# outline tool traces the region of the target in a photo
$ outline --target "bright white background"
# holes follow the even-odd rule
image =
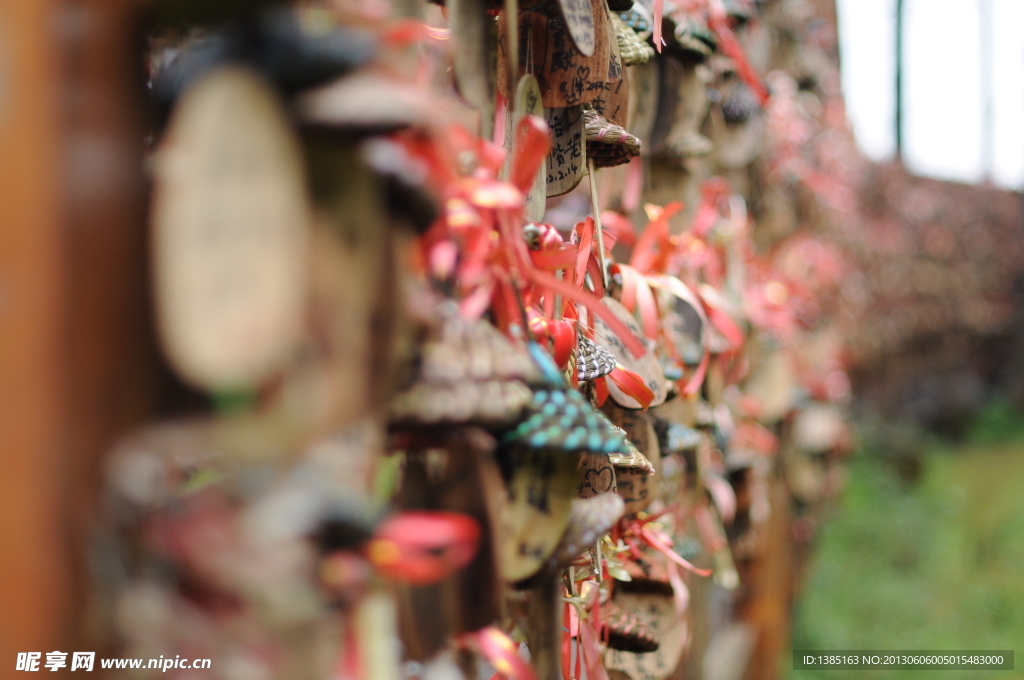
[[[904,39],[904,155],[907,166],[915,173],[973,183],[983,178],[983,104],[981,92],[981,32],[979,16],[980,0],[905,0]],[[862,150],[875,161],[891,158],[894,152],[895,0],[838,0],[842,71],[849,117]],[[992,26],[994,109],[993,179],[999,186],[1024,189],[1024,0],[990,0],[993,14]]]

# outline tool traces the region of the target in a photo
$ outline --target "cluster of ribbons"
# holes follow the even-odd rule
[[[606,294],[601,262],[611,260],[611,251],[616,241],[616,234],[612,231],[606,232],[603,239],[605,253],[599,254],[594,219],[589,217],[575,227],[571,241],[567,243],[551,225],[536,225],[539,232],[538,248],[530,252],[532,264],[538,269],[563,276],[559,280],[567,283],[578,291],[585,291],[588,281],[599,298]],[[595,335],[594,330],[581,317],[579,301],[571,298],[564,300],[561,310],[556,310],[556,291],[546,286],[536,286],[529,291],[528,300],[532,314],[530,322],[534,334],[549,341],[556,364],[565,367],[577,341],[577,333],[583,333],[592,340]],[[618,364],[611,373],[594,381],[598,404],[602,404],[608,395],[607,381],[611,381],[621,390],[646,408],[653,400],[654,394],[638,374]],[[643,349],[642,354],[647,350],[629,329],[625,329],[626,336],[616,331],[623,343],[634,342]],[[587,312],[596,311],[587,306]]]
[[[548,151],[549,140],[545,121],[535,116],[525,116],[517,130],[509,182],[497,179],[504,157],[504,150],[491,142],[471,137],[456,125],[426,139],[421,136],[403,138],[407,151],[419,157],[426,164],[443,200],[441,216],[420,242],[420,267],[440,280],[451,282],[458,289],[463,314],[469,318],[477,318],[490,309],[499,328],[508,332],[525,322],[532,327],[526,317],[526,306],[546,296],[551,302],[557,296],[602,318],[636,357],[647,352],[643,345],[616,316],[599,301],[602,289],[592,292],[582,285],[558,278],[534,262],[522,234],[524,197]],[[478,162],[476,169],[469,175],[456,174],[457,160],[468,151]],[[561,353],[565,353],[567,333],[563,328],[561,332]]]

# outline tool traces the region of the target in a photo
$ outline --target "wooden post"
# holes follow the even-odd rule
[[[84,559],[99,482],[101,457],[118,434],[153,411],[157,387],[166,375],[159,367],[151,335],[146,268],[141,104],[144,93],[134,2],[20,0],[0,6],[0,159],[0,457],[0,603],[0,654],[6,678],[19,651],[68,651],[80,639],[88,575]]]
[[[754,595],[740,608],[739,617],[756,631],[757,638],[748,665],[744,680],[779,680],[781,666],[786,663],[785,654],[789,652],[793,591],[793,581],[792,500],[779,468],[769,478],[771,515],[764,529],[764,537],[746,585]]]
[[[0,13],[4,71],[0,102],[0,251],[0,464],[0,546],[0,653],[6,677],[12,670],[17,651],[51,651],[58,642],[70,581],[58,540],[57,485],[61,445],[61,392],[58,360],[62,327],[60,209],[59,172],[57,58],[53,37],[50,33],[56,3],[51,0],[5,3]]]

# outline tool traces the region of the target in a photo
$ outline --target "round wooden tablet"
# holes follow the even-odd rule
[[[595,342],[612,352],[619,365],[638,374],[643,381],[654,394],[654,398],[648,406],[657,406],[666,400],[668,389],[668,382],[665,377],[661,364],[654,352],[649,351],[639,358],[634,357],[619,338],[600,317],[595,317],[594,326],[596,333]],[[622,321],[637,338],[644,338],[638,323],[631,313],[619,302],[612,298],[605,298],[601,301]],[[641,404],[615,384],[609,376],[607,383],[610,395],[617,404],[626,408],[637,409],[644,408]]]
[[[546,197],[552,197],[568,193],[577,187],[587,171],[586,164],[585,124],[582,107],[577,106],[562,108],[548,108],[545,112],[545,117],[549,127],[551,146],[546,163]]]
[[[302,155],[279,100],[268,85],[254,73],[234,65],[211,72],[187,91],[175,110],[155,160],[155,181],[152,218],[156,299],[162,343],[173,366],[191,383],[210,390],[255,385],[283,367],[299,338],[304,306],[307,232],[310,216]]]
[[[588,57],[593,55],[596,47],[595,10],[592,0],[558,0],[558,5],[572,41],[577,50],[583,55]]]

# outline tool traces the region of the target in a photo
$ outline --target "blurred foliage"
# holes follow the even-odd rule
[[[915,483],[907,484],[885,449],[884,436],[867,439],[873,444],[852,459],[847,488],[822,530],[817,554],[795,617],[793,648],[822,650],[897,649],[916,650],[1019,649],[1024,622],[1024,418],[1005,402],[994,402],[975,419],[968,439],[957,447],[929,442],[924,446]],[[783,662],[792,680],[892,680],[927,676],[920,671],[791,671],[791,658]],[[943,679],[1024,678],[1024,672],[955,670],[940,672]],[[1015,660],[1018,670],[1024,668],[1024,658]]]
[[[968,442],[979,445],[1003,443],[1016,440],[1024,440],[1024,418],[1019,411],[1010,401],[1003,399],[995,399],[975,418],[968,430]]]

